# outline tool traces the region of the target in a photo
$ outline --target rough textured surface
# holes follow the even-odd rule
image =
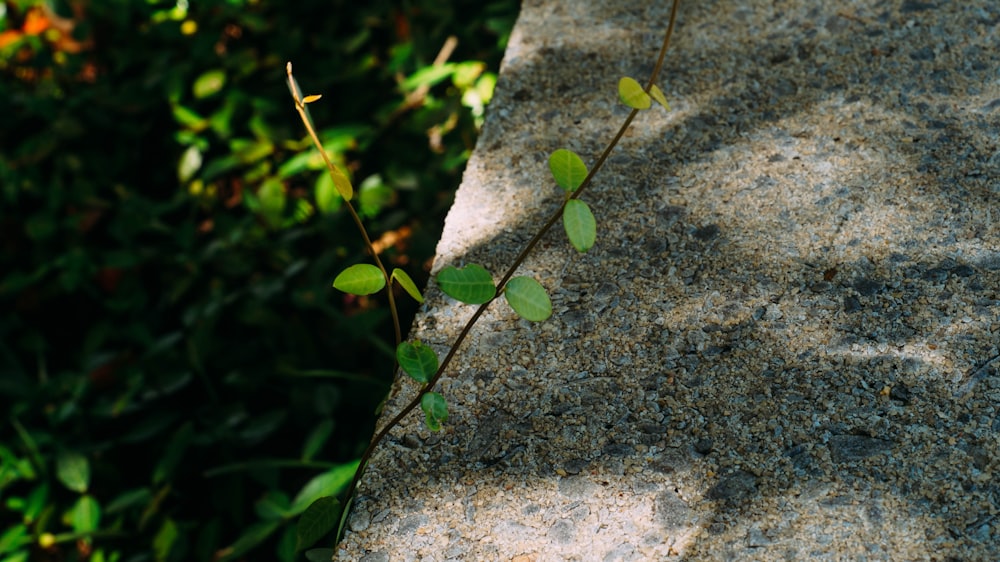
[[[1000,5],[993,0],[945,1],[686,0],[661,84],[674,109],[642,112],[587,196],[601,225],[597,245],[586,256],[575,253],[557,228],[523,268],[549,288],[557,313],[541,325],[521,321],[500,301],[486,313],[441,388],[452,408],[445,432],[431,435],[416,414],[394,432],[373,460],[339,554],[342,560],[804,560],[1000,560],[1000,226],[1000,59]],[[619,76],[647,77],[666,24],[669,2],[527,0],[511,41],[487,123],[447,223],[435,266],[477,262],[499,275],[561,195],[548,176],[546,157],[555,148],[570,147],[592,162],[627,114],[613,92]],[[473,310],[432,290],[414,334],[443,353]],[[414,386],[402,380],[386,408],[390,415],[411,398]]]

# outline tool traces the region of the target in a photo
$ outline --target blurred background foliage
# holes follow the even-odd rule
[[[515,0],[325,0],[81,1],[6,0],[0,8],[0,355],[0,561],[296,560],[315,537],[296,528],[298,515],[316,498],[334,494],[345,485],[373,428],[373,413],[389,387],[392,366],[389,316],[382,301],[345,296],[329,287],[336,272],[367,257],[300,123],[285,84],[285,62],[292,61],[305,94],[324,94],[311,108],[329,154],[353,175],[363,213],[388,261],[422,283],[460,174],[473,145],[518,6]]]

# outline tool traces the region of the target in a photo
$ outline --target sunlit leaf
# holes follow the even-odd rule
[[[447,64],[427,66],[422,68],[406,79],[400,86],[402,89],[407,91],[415,89],[421,86],[432,86],[451,76],[455,71],[456,67],[456,63],[445,63]]]
[[[660,88],[654,84],[650,88],[649,94],[654,100],[667,110],[669,111],[670,107],[668,102],[664,94]]]
[[[153,548],[156,555],[156,560],[168,560],[173,547],[180,535],[179,531],[175,522],[170,518],[166,518],[153,539]]]
[[[78,500],[70,512],[70,519],[74,532],[81,533],[89,533],[98,529],[101,516],[101,512],[100,507],[96,499],[89,495],[83,495]]]
[[[419,290],[414,282],[406,272],[396,267],[392,272],[391,279],[395,280],[407,293],[419,303],[423,303],[424,299]]]
[[[305,104],[309,104],[314,102],[317,101],[322,98],[322,95],[309,95],[304,97],[302,101]]]
[[[344,200],[351,201],[353,197],[353,187],[348,177],[335,165],[331,164],[328,170],[328,172],[338,192]]]
[[[334,529],[338,522],[342,512],[341,504],[336,498],[327,496],[317,499],[304,511],[298,523],[297,532],[296,550],[302,550],[311,546]]]
[[[568,192],[573,192],[581,185],[588,173],[586,166],[581,158],[575,153],[567,149],[559,149],[550,154],[549,163],[550,170],[557,184],[562,188]]]
[[[530,321],[542,321],[548,318],[552,313],[552,304],[544,288],[533,278],[521,276],[511,279],[507,284],[504,290],[504,294],[508,303],[520,317]]]
[[[74,451],[65,451],[57,455],[56,461],[57,477],[61,483],[69,489],[75,492],[82,493],[86,492],[89,485],[90,473],[90,468],[89,463],[86,457],[79,453]]]
[[[293,501],[289,512],[291,516],[302,512],[310,505],[319,498],[329,496],[336,496],[350,483],[361,461],[354,461],[343,464],[331,469],[326,472],[315,477],[303,487]]]
[[[421,383],[427,383],[436,372],[438,368],[438,358],[433,349],[419,341],[401,343],[397,348],[396,353],[397,360],[403,370],[415,380]]]
[[[651,98],[637,81],[629,77],[622,77],[619,82],[618,91],[620,100],[633,109],[648,109],[651,105]]]
[[[195,97],[199,99],[211,96],[217,93],[224,87],[226,80],[226,76],[224,71],[220,69],[215,69],[202,73],[195,81],[192,89]]]
[[[586,203],[578,199],[572,199],[567,202],[563,212],[563,221],[565,230],[570,241],[576,250],[582,253],[588,251],[594,244],[596,240],[596,220],[589,207]]]
[[[178,167],[178,179],[182,182],[186,182],[191,179],[201,166],[203,160],[201,151],[194,145],[190,145],[182,155]]]
[[[330,174],[323,173],[318,177],[314,187],[316,204],[320,211],[325,214],[336,212],[341,208],[343,199],[341,198]]]
[[[421,399],[421,408],[425,414],[425,422],[428,428],[432,431],[439,431],[441,428],[441,423],[447,420],[448,416],[448,411],[447,404],[443,396],[434,392],[426,392]]]
[[[380,269],[373,265],[369,264],[356,264],[345,269],[336,277],[333,283],[334,287],[344,292],[355,295],[368,295],[380,291],[385,285],[385,279]]]
[[[477,264],[470,264],[460,269],[450,266],[446,267],[439,272],[436,279],[442,291],[453,298],[467,304],[483,304],[496,296],[496,288],[491,275],[487,270]]]

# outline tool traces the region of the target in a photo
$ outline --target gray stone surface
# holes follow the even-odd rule
[[[550,290],[557,314],[541,325],[520,321],[499,301],[483,316],[441,388],[452,410],[444,433],[431,435],[416,414],[395,430],[372,461],[339,559],[406,560],[1000,560],[1000,349],[1000,58],[1000,5],[993,0],[939,1],[689,0],[683,3],[676,38],[660,83],[674,110],[642,112],[584,199],[593,205],[600,227],[598,244],[581,256],[554,230],[523,268]],[[434,267],[476,262],[499,274],[561,197],[546,171],[549,152],[567,146],[592,162],[628,112],[616,102],[615,85],[622,74],[646,79],[668,17],[669,2],[526,0],[510,43],[487,122],[446,225]],[[413,334],[443,353],[473,310],[432,289]],[[387,418],[412,396],[414,385],[400,380],[386,408]]]

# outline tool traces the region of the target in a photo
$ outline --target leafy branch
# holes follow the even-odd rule
[[[561,218],[570,244],[581,253],[588,251],[596,242],[596,222],[590,207],[580,198],[640,111],[651,107],[654,101],[669,110],[669,106],[663,93],[655,83],[661,71],[674,29],[680,0],[673,0],[668,26],[655,65],[644,87],[631,77],[622,77],[618,84],[619,99],[632,110],[589,171],[581,157],[568,149],[558,149],[549,156],[549,168],[557,185],[565,191],[565,199],[525,246],[495,285],[491,273],[479,265],[469,264],[462,268],[445,267],[436,275],[436,282],[444,293],[459,301],[478,306],[441,361],[430,347],[418,341],[403,342],[392,290],[386,290],[395,330],[396,362],[403,371],[421,385],[418,394],[375,434],[360,459],[358,469],[346,491],[344,505],[324,497],[324,508],[316,517],[329,524],[328,532],[339,515],[337,538],[341,536],[357,487],[372,455],[393,428],[419,406],[425,414],[425,423],[431,431],[438,431],[448,416],[446,399],[432,390],[444,374],[475,324],[490,305],[502,295],[518,316],[531,321],[543,321],[552,314],[551,301],[545,289],[532,277],[514,275],[539,242]],[[288,83],[297,110],[315,146],[322,156],[335,185],[355,223],[375,264],[356,264],[342,271],[334,281],[334,287],[351,294],[366,295],[378,292],[395,282],[420,303],[424,301],[412,280],[400,269],[387,272],[372,244],[363,223],[351,203],[353,188],[348,177],[333,164],[319,141],[307,105],[320,99],[319,95],[303,96],[288,62]],[[314,528],[316,523],[303,521],[302,527]],[[330,510],[339,510],[335,517]]]

